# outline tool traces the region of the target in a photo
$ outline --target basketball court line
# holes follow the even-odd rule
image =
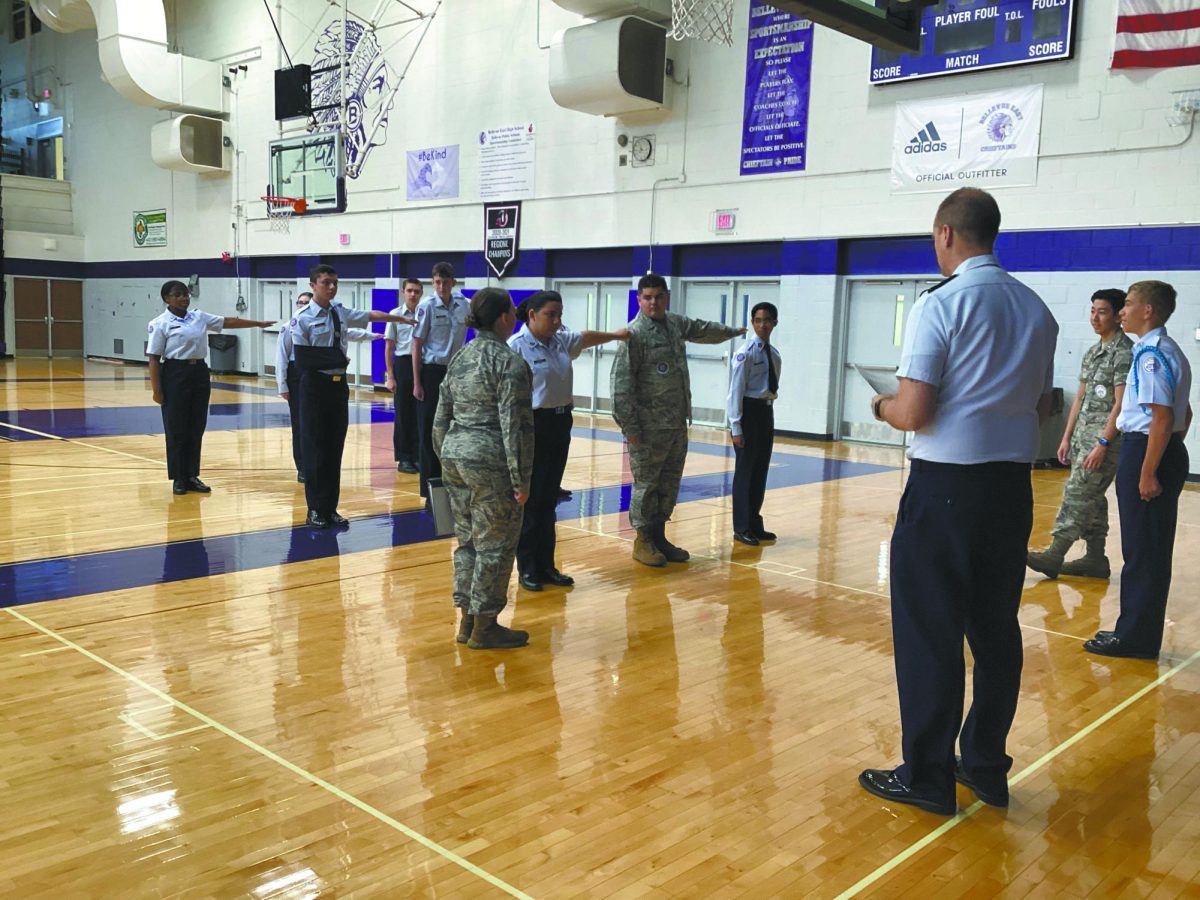
[[[1200,659],[1200,650],[1178,663],[1154,680],[1044,754],[1009,780],[1010,787],[1014,787],[1043,768],[1054,759],[1088,736],[1146,695]],[[836,900],[847,900],[854,897],[972,816],[986,804],[977,801],[925,836],[917,841],[837,896]]]
[[[62,437],[6,422],[0,421],[0,427],[8,428],[20,432],[31,434],[43,439],[59,441],[76,445],[89,449],[97,450],[130,458],[164,467],[166,466],[165,460],[156,460],[121,451],[84,442],[77,439]]]
[[[176,709],[194,718],[205,727],[209,727],[346,803],[350,804],[371,817],[509,895],[524,900],[534,900],[530,896],[434,841],[344,790],[295,764],[218,721],[146,682],[130,672],[9,607],[6,612],[23,623],[81,655]]]

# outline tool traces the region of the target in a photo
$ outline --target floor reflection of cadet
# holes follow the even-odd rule
[[[1086,351],[1081,365],[1080,380],[1056,458],[1063,464],[1072,466],[1052,531],[1052,543],[1044,549],[1027,554],[1028,567],[1052,579],[1062,575],[1108,579],[1111,573],[1106,551],[1109,520],[1106,492],[1115,477],[1120,450],[1120,435],[1116,422],[1132,356],[1132,342],[1120,328],[1119,315],[1125,301],[1125,291],[1107,288],[1093,294],[1089,322],[1100,340]],[[1079,538],[1086,542],[1086,556],[1064,563],[1064,556]]]
[[[629,325],[630,339],[619,347],[610,373],[614,416],[626,440],[634,482],[629,507],[629,521],[638,532],[633,548],[633,559],[651,567],[689,560],[689,553],[667,541],[664,528],[675,507],[687,454],[688,426],[691,415],[691,394],[685,342],[714,344],[745,334],[747,330],[668,313],[670,296],[664,277],[648,273],[638,281],[639,313]]]
[[[529,364],[532,375],[534,435],[534,466],[528,502],[525,506],[517,552],[517,563],[521,584],[526,590],[541,591],[544,583],[564,587],[574,584],[573,579],[559,572],[555,565],[556,531],[556,508],[571,441],[573,394],[572,362],[583,350],[609,341],[627,339],[628,331],[624,329],[612,333],[593,331],[576,332],[561,328],[563,307],[561,295],[554,291],[541,291],[526,299],[517,312],[518,319],[526,324],[508,340],[509,346]]]
[[[457,639],[474,649],[497,649],[525,646],[529,633],[500,626],[496,619],[507,603],[507,591],[521,525],[522,508],[528,499],[534,447],[529,366],[504,343],[514,330],[516,316],[509,293],[498,288],[484,288],[471,299],[468,324],[477,330],[477,337],[451,360],[441,391],[432,437],[434,451],[438,454],[453,513],[458,546],[454,553],[454,605],[462,611]]]
[[[208,350],[207,336],[210,332],[268,326],[273,322],[218,316],[190,308],[190,296],[187,286],[179,281],[174,280],[163,283],[160,294],[168,309],[149,323],[147,349],[149,376],[154,402],[161,406],[165,434],[168,477],[173,481],[173,494],[182,495],[189,491],[208,493],[212,489],[199,479],[202,442],[206,426],[211,389],[209,370],[206,361]]]
[[[892,629],[902,732],[903,764],[894,770],[866,769],[858,778],[863,788],[876,796],[943,815],[956,814],[956,779],[991,805],[1008,806],[1007,774],[1013,762],[1005,747],[1019,700],[1023,649],[1018,617],[1033,510],[1030,467],[1036,453],[1040,423],[1049,411],[1058,325],[1040,297],[1003,270],[992,251],[1002,218],[996,200],[984,191],[967,187],[951,193],[936,210],[932,239],[940,271],[947,278],[918,299],[905,330],[897,395],[872,398],[873,415],[900,431],[912,431],[910,474],[898,509],[891,545]],[[974,657],[972,706],[963,720],[965,685],[964,636]],[[961,750],[961,767],[955,761],[956,737]]]
[[[1193,419],[1190,398],[1192,374],[1186,355],[1163,327],[1176,308],[1176,290],[1162,281],[1142,281],[1131,285],[1121,314],[1122,328],[1137,337],[1117,425],[1123,433],[1123,448],[1116,478],[1124,565],[1121,576],[1120,613],[1114,632],[1101,631],[1083,645],[1088,652],[1106,656],[1157,659],[1161,648],[1171,576],[1179,497],[1189,470],[1189,456],[1183,441]]]
[[[455,289],[456,281],[453,268],[449,263],[439,262],[432,269],[434,296],[423,298],[417,308],[417,322],[412,332],[413,395],[417,403],[416,410],[419,432],[419,489],[421,497],[428,497],[428,479],[440,477],[441,469],[437,455],[432,450],[432,429],[438,403],[440,387],[452,358],[464,345],[467,326],[468,300]]]
[[[294,361],[294,351],[291,333],[296,321],[294,317],[279,331],[277,342],[275,372],[279,396],[288,402],[292,441],[292,453],[297,475],[297,482],[304,483],[302,458],[302,434],[299,422],[300,394],[300,373]],[[369,341],[382,338],[383,335],[366,329],[348,328],[347,335],[348,341]],[[294,307],[297,313],[305,308],[313,297],[311,292],[299,293]]]
[[[727,404],[727,414],[736,458],[732,492],[733,528],[735,540],[751,546],[776,539],[776,535],[766,530],[761,514],[773,446],[774,429],[773,402],[777,397],[782,363],[780,353],[769,341],[778,321],[778,310],[772,303],[761,302],[752,307],[750,319],[756,336],[744,344],[734,358]]]
[[[416,411],[416,400],[413,394],[412,338],[413,326],[390,322],[385,332],[386,387],[394,396],[393,452],[398,471],[408,474],[418,474],[419,434]],[[402,291],[404,304],[391,311],[395,314],[415,317],[423,289],[420,280],[410,277],[405,280]]]
[[[362,326],[379,321],[412,322],[406,318],[373,310],[349,309],[333,301],[338,289],[337,271],[328,265],[316,265],[309,271],[314,300],[296,315],[291,328],[295,362],[300,371],[300,423],[303,436],[302,462],[308,512],[306,522],[313,527],[347,526],[349,521],[337,513],[342,455],[348,424],[348,386],[346,381],[348,326]]]

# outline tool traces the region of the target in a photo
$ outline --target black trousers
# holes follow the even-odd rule
[[[421,497],[428,497],[428,481],[432,478],[440,478],[442,473],[441,463],[433,449],[433,425],[440,393],[440,386],[446,375],[446,365],[423,364],[421,368],[421,383],[424,394],[424,400],[416,403],[416,411],[419,433],[419,488]]]
[[[161,411],[165,433],[168,476],[171,480],[185,480],[199,475],[203,436],[206,428],[211,389],[209,368],[202,359],[193,364],[189,361],[163,359],[160,364],[160,383],[162,394]]]
[[[411,355],[396,356],[393,365],[395,374],[396,390],[394,397],[394,416],[393,438],[394,460],[398,462],[416,463],[419,457],[419,440],[416,413],[417,404],[413,394],[413,379]]]
[[[294,363],[289,361],[286,374],[286,383],[289,395],[287,400],[291,422],[292,454],[297,473],[303,473],[302,434],[300,424],[300,371]]]
[[[556,508],[559,492],[569,453],[573,420],[570,407],[560,407],[558,413],[553,409],[534,409],[534,452],[530,494],[525,507],[517,550],[517,565],[521,573],[538,577],[555,567],[556,529]]]
[[[327,517],[336,512],[340,493],[341,462],[348,425],[348,386],[345,376],[329,376],[312,369],[303,369],[301,373],[300,396],[300,425],[303,441],[302,455],[305,493],[309,510]]]
[[[897,773],[905,784],[949,804],[954,801],[954,744],[957,735],[964,767],[985,790],[1006,790],[1006,774],[1013,764],[1005,745],[1017,706],[1023,657],[1021,634],[1017,616],[1024,578],[1027,542],[1032,528],[1032,496],[1029,464],[998,462],[970,465],[952,465],[912,460],[910,476],[901,499],[891,545],[891,578],[893,641],[901,715],[903,763]],[[974,658],[972,707],[963,721],[965,685],[964,635]]]
[[[1120,612],[1115,631],[1122,643],[1139,652],[1156,653],[1161,649],[1166,607],[1171,580],[1179,497],[1189,469],[1189,456],[1180,434],[1172,434],[1156,471],[1162,490],[1161,494],[1148,502],[1141,499],[1139,488],[1140,475],[1147,447],[1147,436],[1138,432],[1124,433],[1116,480],[1116,485],[1124,563],[1121,575]]]
[[[735,532],[754,533],[765,530],[761,513],[773,447],[774,429],[773,408],[771,404],[745,396],[743,400],[743,413],[741,422],[744,447],[735,447],[735,467],[732,490],[733,527]]]

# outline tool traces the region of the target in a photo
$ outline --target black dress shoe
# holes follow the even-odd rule
[[[758,538],[749,532],[744,532],[734,531],[733,536],[734,540],[747,545],[753,546],[757,546],[761,543]]]
[[[399,462],[397,467],[399,472],[406,474],[418,474],[419,471],[418,467],[414,463],[405,461]]]
[[[211,493],[211,488],[197,477],[193,476],[187,480],[187,489],[194,492],[203,493]]]
[[[348,519],[340,515],[335,510],[328,518],[332,526],[341,527],[348,527],[350,523]]]
[[[1001,808],[1007,808],[1009,804],[1009,795],[1006,785],[1003,791],[994,790],[982,787],[970,776],[962,766],[960,759],[956,759],[954,777],[957,782],[972,791],[978,798],[988,805]]]
[[[1103,656],[1149,660],[1156,660],[1159,655],[1158,651],[1149,652],[1135,650],[1112,633],[1098,633],[1097,637],[1084,642],[1083,647],[1087,652]]]
[[[542,581],[547,584],[562,587],[567,587],[575,585],[575,581],[572,577],[565,575],[554,568],[550,568],[543,573],[542,577]]]
[[[309,510],[306,519],[306,524],[310,527],[322,529],[326,529],[330,527],[330,523],[329,519],[314,511]]]
[[[524,573],[519,574],[519,584],[526,590],[535,592],[539,592],[543,590],[543,583],[530,574]]]
[[[296,479],[297,482],[302,484],[305,483],[305,475],[301,472],[297,472]]]
[[[760,528],[754,531],[754,536],[758,538],[759,541],[773,541],[777,540],[777,535],[774,533]]]
[[[1100,630],[1095,634],[1094,639],[1099,640],[1115,637],[1115,631],[1110,631]]]
[[[188,485],[186,481],[180,480],[175,480],[173,483],[172,492],[176,495],[185,495],[188,491]]]
[[[894,770],[884,770],[868,769],[859,774],[859,784],[871,794],[889,801],[915,806],[926,811],[941,815],[952,816],[957,812],[957,802],[943,803],[929,796],[917,793],[902,783],[896,775]]]
[[[569,500],[573,497],[571,491],[560,488],[557,493],[557,502],[561,502]]]

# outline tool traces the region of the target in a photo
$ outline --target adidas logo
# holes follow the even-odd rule
[[[948,145],[941,137],[934,123],[930,120],[908,143],[903,150],[907,154],[915,154],[945,151]]]

